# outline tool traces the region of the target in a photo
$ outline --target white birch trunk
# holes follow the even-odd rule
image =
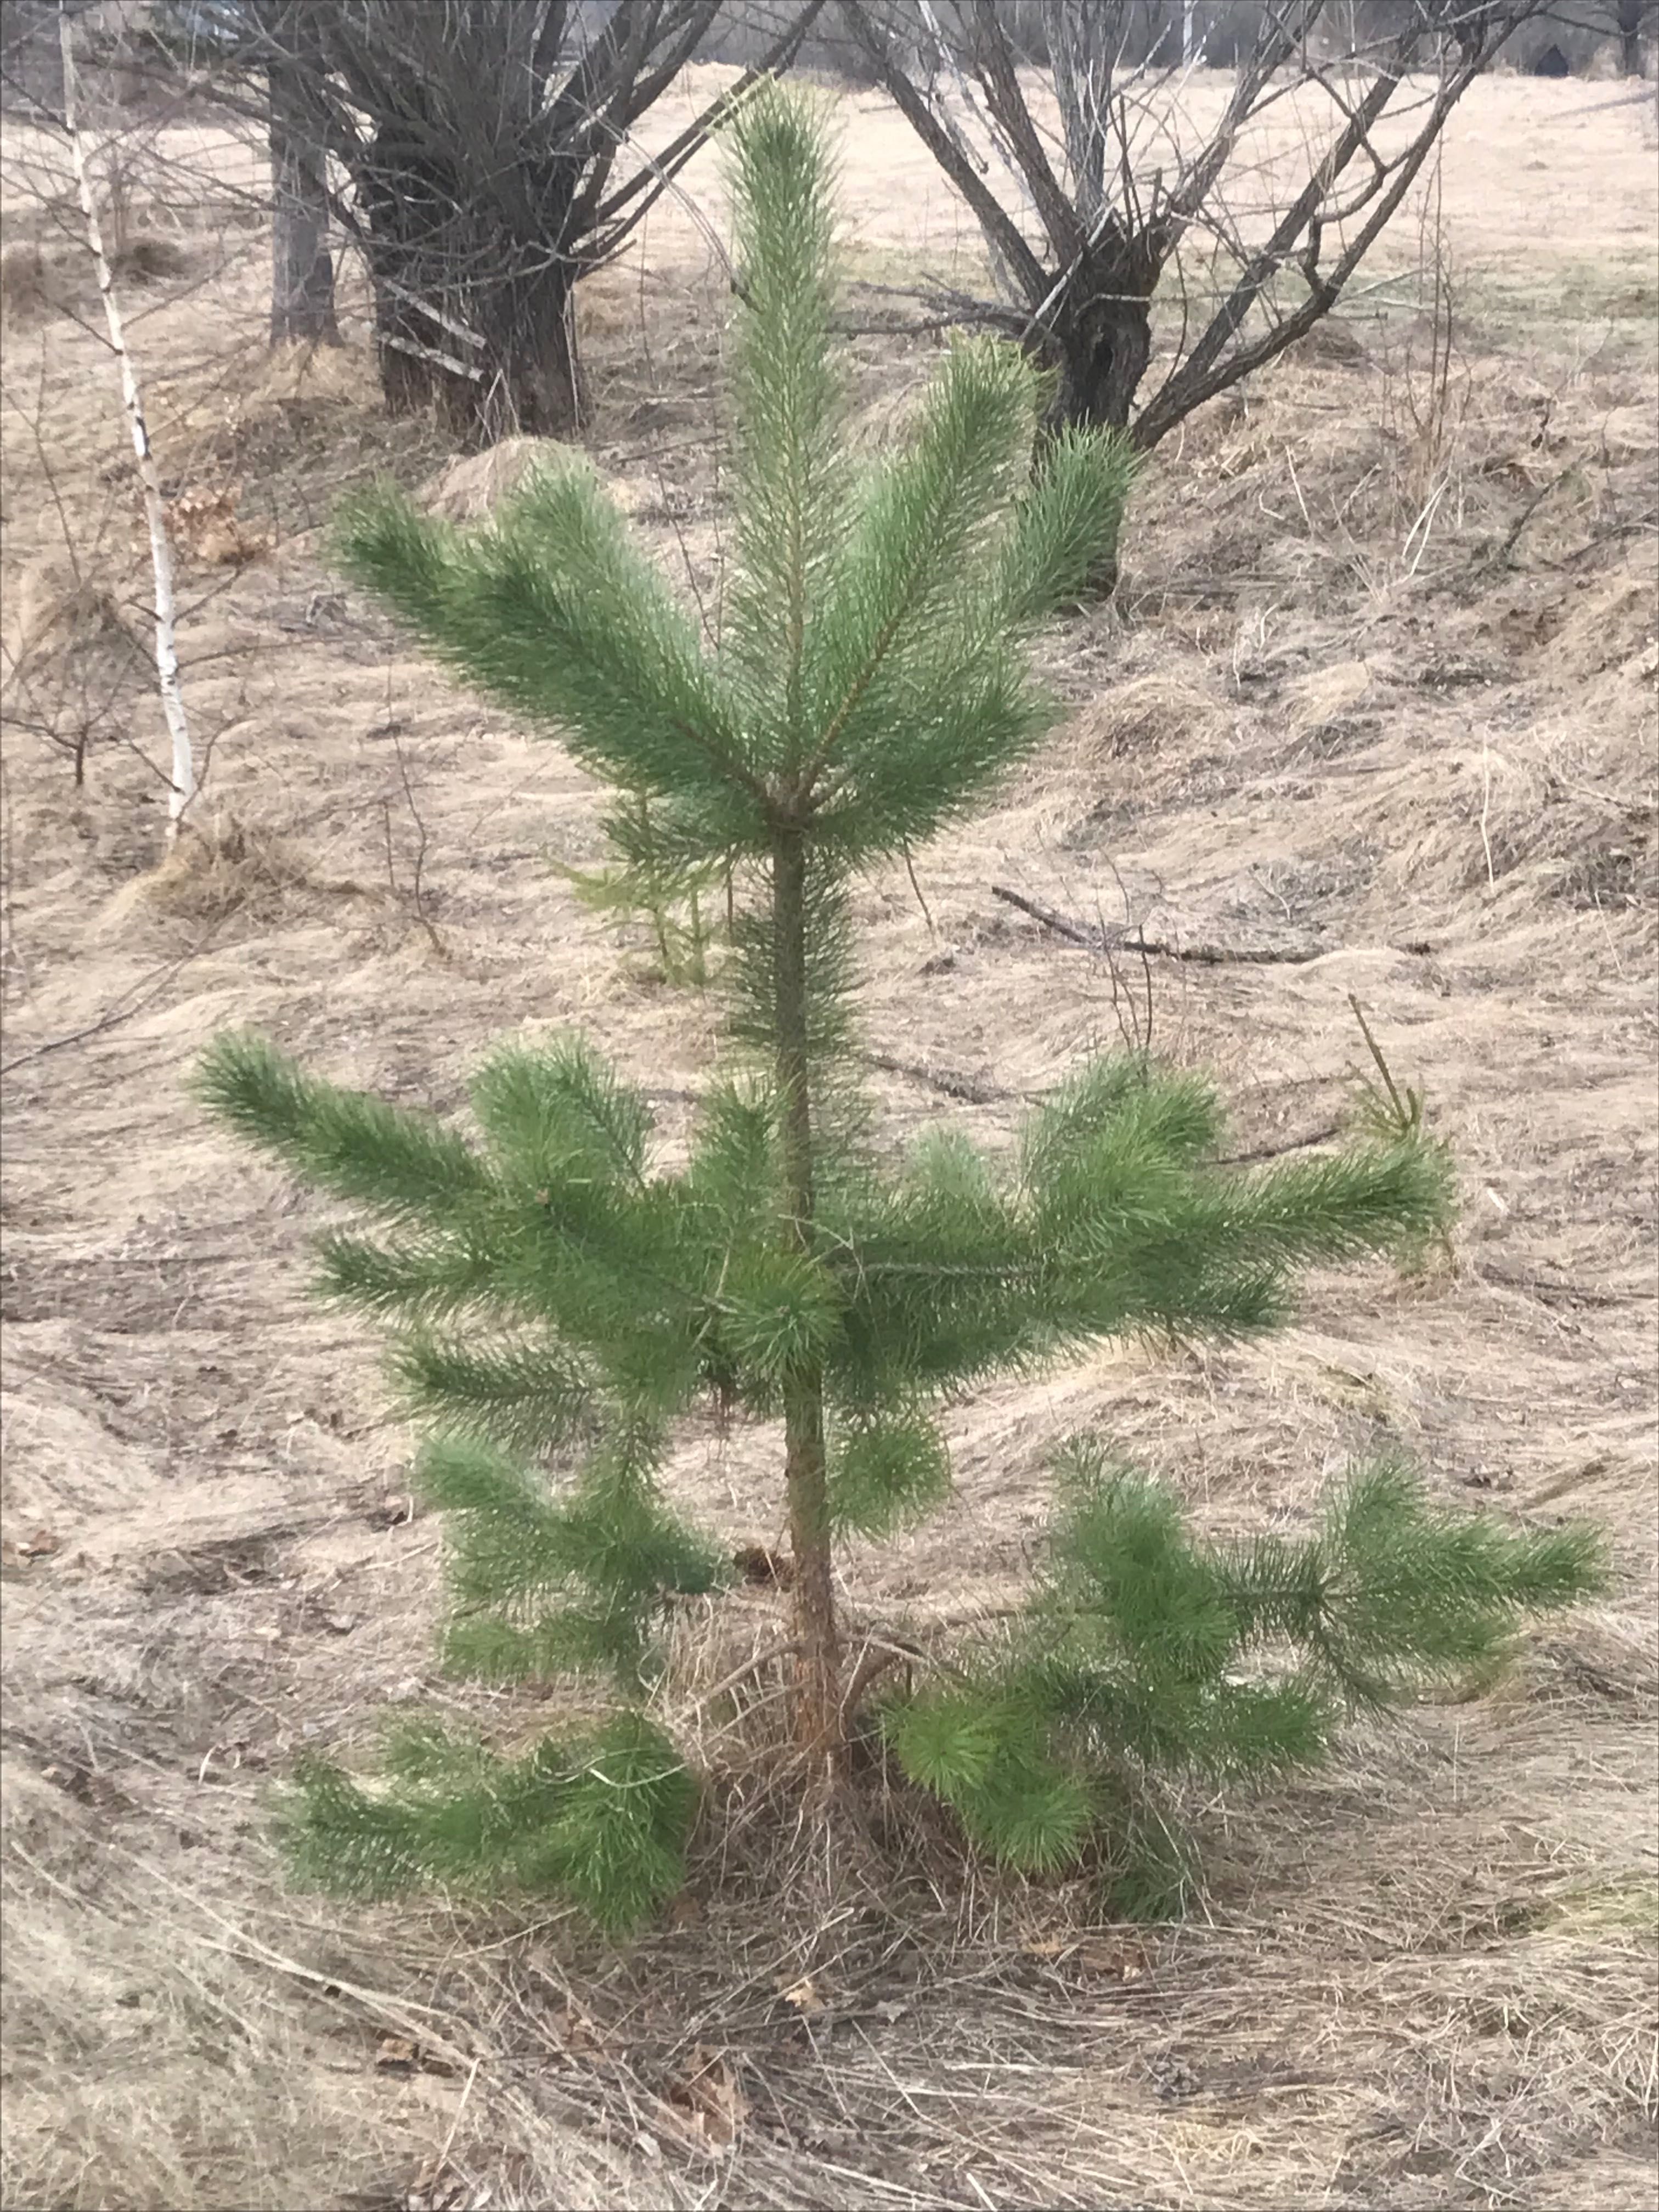
[[[1189,69],[1193,61],[1194,0],[1184,0],[1182,16],[1182,64]]]
[[[173,745],[167,843],[175,842],[181,818],[194,793],[193,763],[176,649],[173,555],[160,479],[150,444],[135,369],[125,342],[111,270],[105,252],[76,111],[71,28],[68,13],[59,0],[59,25],[64,85],[64,110],[80,204],[105,311],[110,343],[119,365],[123,398],[142,485],[154,570],[155,607],[155,659],[161,701]]]

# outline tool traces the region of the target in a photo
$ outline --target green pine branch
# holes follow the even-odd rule
[[[337,558],[346,573],[386,603],[462,678],[507,708],[556,731],[576,758],[609,781],[672,799],[703,825],[728,824],[722,848],[754,849],[764,841],[759,781],[747,761],[736,702],[701,653],[695,625],[673,600],[661,575],[630,543],[624,520],[586,465],[574,460],[534,472],[489,525],[464,537],[386,485],[362,494],[343,508],[337,530]]]
[[[647,794],[626,795],[605,817],[605,836],[617,860],[611,866],[592,871],[555,862],[555,869],[590,910],[613,919],[641,920],[648,928],[661,979],[669,985],[705,988],[711,979],[711,956],[719,934],[711,920],[720,888],[731,884],[732,864],[729,855],[699,863],[667,855],[653,820]]]
[[[1522,1621],[1582,1601],[1605,1581],[1604,1547],[1588,1527],[1520,1531],[1433,1503],[1421,1478],[1394,1460],[1361,1468],[1332,1490],[1314,1535],[1208,1544],[1194,1536],[1172,1491],[1113,1461],[1096,1438],[1079,1437],[1057,1455],[1060,1504],[1050,1533],[1050,1562],[1012,1649],[989,1650],[951,1684],[890,1701],[882,1718],[886,1737],[909,1778],[952,1807],[975,1842],[1007,1863],[1039,1873],[1093,1853],[1135,1909],[1184,1894],[1194,1876],[1190,1849],[1147,1861],[1146,1838],[1167,1829],[1156,1814],[1159,1787],[1187,1772],[1234,1784],[1308,1769],[1327,1759],[1344,1711],[1392,1711],[1429,1686],[1466,1676],[1486,1680]],[[1069,1827],[1031,1821],[999,1777],[1018,1774],[1043,1802],[1087,1806]]]
[[[423,1333],[394,1339],[387,1363],[410,1414],[417,1420],[442,1425],[450,1433],[532,1460],[563,1450],[584,1434],[595,1419],[596,1390],[592,1373],[558,1343],[536,1338],[508,1339],[485,1349],[465,1338],[442,1339]]]
[[[303,1180],[339,1198],[360,1203],[392,1222],[467,1219],[496,1193],[489,1172],[460,1138],[428,1117],[393,1107],[378,1098],[315,1082],[262,1037],[248,1032],[228,1032],[216,1038],[204,1057],[196,1079],[199,1101],[246,1140],[276,1158]]]
[[[625,1713],[597,1731],[562,1744],[547,1737],[517,1759],[500,1759],[476,1743],[453,1738],[431,1723],[387,1745],[388,1784],[368,1790],[333,1764],[314,1759],[301,1765],[281,1810],[281,1839],[295,1876],[302,1885],[375,1899],[434,1884],[462,1896],[554,1893],[580,1905],[601,1927],[623,1933],[659,1906],[682,1884],[684,1842],[695,1807],[695,1784],[666,1737],[637,1716]]]
[[[808,740],[802,718],[809,633],[823,605],[854,489],[845,434],[848,380],[830,335],[840,279],[831,170],[823,120],[801,102],[760,87],[738,112],[729,137],[729,173],[739,283],[729,358],[736,504],[735,565],[722,596],[722,652],[749,709],[750,755],[769,776],[788,785],[798,777]]]

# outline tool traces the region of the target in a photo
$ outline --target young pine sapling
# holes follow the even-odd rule
[[[866,1146],[848,1046],[854,956],[849,884],[972,811],[1051,721],[1028,666],[1032,635],[1115,542],[1131,470],[1110,433],[1064,432],[1035,483],[1029,468],[1042,394],[1019,349],[993,339],[952,349],[902,449],[867,476],[850,462],[845,379],[830,332],[837,280],[830,160],[811,108],[766,84],[731,129],[739,286],[734,319],[735,564],[713,658],[589,471],[574,460],[538,477],[487,528],[464,537],[382,491],[349,513],[343,558],[465,681],[543,727],[648,815],[656,862],[733,881],[728,1067],[709,1087],[684,1166],[654,1160],[648,1107],[577,1040],[498,1049],[471,1085],[479,1145],[425,1117],[312,1079],[258,1036],[225,1036],[205,1063],[204,1097],[245,1137],[380,1226],[321,1238],[322,1289],[392,1327],[392,1364],[409,1407],[431,1427],[421,1479],[449,1529],[450,1665],[495,1682],[608,1668],[618,1686],[613,1721],[507,1760],[434,1726],[403,1733],[382,1792],[319,1763],[302,1775],[289,1836],[309,1874],[376,1891],[421,1879],[559,1887],[611,1925],[635,1920],[675,1886],[695,1792],[675,1747],[644,1711],[665,1616],[727,1572],[720,1548],[670,1504],[659,1478],[678,1423],[702,1401],[776,1429],[792,1554],[793,1738],[811,1792],[856,1788],[848,1749],[862,1724],[831,1565],[838,1534],[887,1533],[936,1507],[951,1486],[940,1407],[973,1386],[1131,1333],[1234,1340],[1281,1322],[1297,1266],[1389,1249],[1445,1218],[1444,1159],[1413,1136],[1250,1175],[1219,1169],[1220,1117],[1206,1085],[1125,1057],[1088,1066],[1034,1115],[1011,1168],[949,1135],[924,1141],[894,1173]],[[883,1723],[901,1760],[1002,1858],[1038,1869],[1078,1856],[1111,1804],[1088,1776],[1112,1735],[1147,1763],[1222,1746],[1230,1729],[1312,1746],[1314,1692],[1270,1708],[1221,1688],[1232,1657],[1273,1627],[1337,1642],[1342,1577],[1184,1563],[1167,1510],[1116,1490],[1062,1522],[1060,1549],[1107,1580],[1061,1620],[1050,1592],[1025,1644],[951,1691],[888,1700]],[[1480,1586],[1495,1619],[1541,1590],[1500,1547],[1463,1578],[1421,1583],[1419,1613]],[[1390,1665],[1372,1577],[1359,1660]],[[1147,1550],[1157,1522],[1168,1569],[1142,1589],[1127,1565]]]

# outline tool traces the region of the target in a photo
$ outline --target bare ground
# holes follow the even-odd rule
[[[133,552],[110,374],[49,238],[45,269],[9,286],[5,395],[4,2201],[9,2206],[1634,2206],[1652,2202],[1656,2056],[1655,882],[1656,397],[1652,151],[1638,110],[1583,112],[1595,88],[1499,81],[1476,89],[1447,150],[1443,217],[1458,289],[1455,369],[1437,413],[1407,235],[1382,272],[1397,277],[1158,456],[1135,508],[1128,574],[1116,606],[1069,628],[1048,653],[1068,720],[1005,802],[918,860],[926,916],[902,872],[868,885],[865,1036],[895,1139],[943,1116],[986,1135],[1094,1042],[1139,1036],[1219,1068],[1242,1153],[1316,1141],[1338,1121],[1364,1066],[1351,993],[1455,1148],[1464,1188],[1455,1266],[1404,1283],[1382,1270],[1319,1279],[1294,1332],[1267,1347],[1171,1364],[1128,1354],[985,1395],[957,1417],[958,1495],[908,1544],[847,1561],[861,1608],[922,1630],[990,1612],[1017,1591],[1044,1510],[1044,1449],[1092,1421],[1176,1479],[1212,1525],[1296,1521],[1324,1474],[1379,1440],[1405,1440],[1448,1494],[1532,1520],[1587,1513],[1613,1540],[1617,1583],[1605,1602],[1532,1639],[1510,1678],[1349,1749],[1320,1780],[1243,1805],[1200,1807],[1212,1880],[1206,1912],[1154,1934],[1089,1927],[1076,1899],[1013,1884],[978,1884],[920,1848],[915,1879],[800,1922],[770,1894],[764,1808],[734,1808],[730,1863],[712,1831],[676,1923],[618,1955],[599,1954],[561,1917],[481,1923],[433,1906],[348,1912],[285,1891],[275,1869],[264,1791],[307,1745],[352,1750],[388,1704],[427,1699],[486,1711],[504,1732],[533,1727],[530,1701],[473,1698],[436,1677],[430,1637],[438,1534],[409,1516],[409,1437],[388,1419],[372,1346],[304,1300],[310,1212],[202,1125],[180,1090],[205,1039],[226,1022],[255,1021],[335,1077],[444,1108],[504,1028],[574,1022],[682,1127],[713,1048],[711,1015],[583,914],[549,865],[599,851],[595,794],[556,748],[447,691],[322,565],[315,529],[340,485],[376,467],[486,497],[477,464],[441,474],[434,434],[377,413],[368,358],[261,364],[258,237],[179,225],[190,258],[137,324],[166,465],[185,488],[241,487],[238,514],[269,544],[243,565],[195,569],[184,658],[198,727],[214,738],[198,834],[158,870],[161,722],[126,627]],[[587,442],[670,565],[713,582],[720,520],[712,454],[720,290],[696,224],[678,213],[654,228],[642,264],[595,281],[586,310],[597,408]],[[970,252],[958,218],[890,117],[854,104],[847,152],[857,246],[866,274]],[[781,1507],[765,1438],[691,1439],[679,1475],[733,1540],[769,1540]],[[1116,969],[993,894],[1224,954]],[[927,370],[926,343],[859,339],[860,395],[877,438]],[[708,1681],[770,1616],[685,1628]],[[91,732],[85,789],[49,736]]]

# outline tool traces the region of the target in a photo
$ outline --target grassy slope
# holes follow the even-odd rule
[[[1223,1358],[1119,1357],[987,1395],[960,1416],[950,1513],[860,1578],[872,1610],[922,1627],[1003,1603],[1043,1498],[1041,1455],[1065,1426],[1095,1419],[1168,1469],[1217,1526],[1305,1510],[1323,1470],[1381,1434],[1404,1437],[1447,1486],[1490,1510],[1594,1513],[1611,1527],[1620,1583],[1604,1606],[1529,1647],[1508,1684],[1357,1742],[1344,1769],[1271,1802],[1212,1816],[1209,1917],[1149,1941],[1079,1928],[1074,1902],[938,1871],[904,1895],[812,1925],[767,1907],[762,1823],[673,1929],[602,1960],[559,1927],[337,1911],[276,1883],[260,1812],[266,1780],[306,1741],[352,1743],[388,1700],[453,1694],[432,1677],[435,1530],[404,1516],[407,1440],[386,1418],[372,1353],[301,1297],[307,1224],[277,1178],[248,1170],[181,1106],[178,1080],[207,1036],[256,1019],[342,1077],[452,1103],[482,1044],[517,1022],[578,1021],[658,1097],[672,1137],[708,1061],[705,1011],[642,981],[549,873],[543,856],[592,857],[597,810],[558,750],[447,694],[350,597],[338,595],[307,535],[341,481],[443,458],[377,416],[367,361],[258,368],[258,240],[193,243],[198,283],[138,325],[175,474],[216,487],[278,543],[240,572],[201,568],[187,632],[193,711],[217,733],[204,829],[156,878],[161,811],[153,775],[105,742],[78,798],[64,763],[21,724],[79,695],[110,732],[153,741],[158,720],[116,623],[131,568],[118,423],[96,347],[59,316],[8,331],[8,622],[43,622],[63,595],[54,503],[27,417],[38,419],[82,553],[112,602],[46,639],[27,693],[9,687],[4,866],[7,2203],[1633,2204],[1647,2201],[1653,2106],[1653,519],[1651,285],[1631,262],[1651,179],[1637,115],[1587,134],[1563,90],[1500,84],[1473,99],[1448,167],[1449,234],[1471,274],[1457,379],[1437,454],[1424,441],[1424,333],[1407,315],[1289,363],[1162,457],[1140,509],[1121,609],[1058,638],[1054,673],[1075,712],[1005,804],[923,860],[920,914],[902,874],[872,885],[866,1029],[895,1135],[941,1115],[1007,1127],[1091,1039],[1144,1022],[1146,982],[1048,938],[992,893],[1237,950],[1296,941],[1303,964],[1158,963],[1151,978],[1154,1043],[1221,1066],[1239,1109],[1240,1149],[1295,1143],[1340,1114],[1360,1052],[1349,993],[1455,1141],[1467,1213],[1455,1276],[1317,1285],[1282,1343]],[[588,307],[600,411],[591,441],[646,531],[707,590],[718,556],[708,441],[720,305],[694,230],[654,234],[649,279],[606,278]],[[953,246],[956,218],[866,103],[848,144],[859,235],[876,256]],[[764,1439],[692,1440],[683,1460],[706,1508],[735,1538],[770,1538],[777,1502]],[[872,435],[928,365],[925,349],[860,341]],[[702,1679],[772,1632],[761,1600]],[[1570,297],[1540,267],[1553,239],[1577,273]],[[533,1702],[491,1707],[504,1727],[534,1725]]]

